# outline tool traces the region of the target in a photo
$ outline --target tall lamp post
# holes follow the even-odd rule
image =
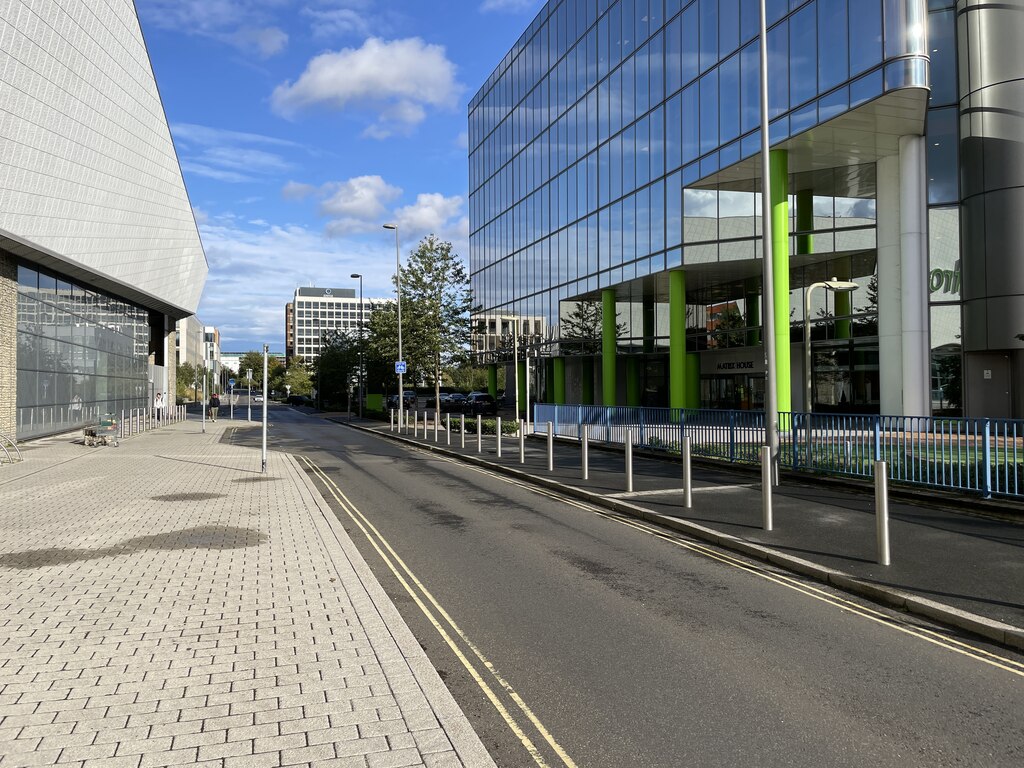
[[[804,341],[803,345],[805,389],[804,405],[807,413],[812,413],[812,384],[813,374],[811,363],[810,314],[811,308],[811,294],[817,288],[824,288],[831,292],[839,293],[852,292],[859,287],[856,283],[847,281],[839,281],[835,276],[828,281],[812,283],[805,292],[804,315]]]
[[[363,314],[363,276],[358,273],[353,273],[349,277],[359,280],[359,380],[358,385],[359,397],[358,410],[360,419],[363,417],[363,400],[364,396],[363,387],[363,341],[364,337]]]
[[[383,229],[393,230],[395,234],[396,262],[396,280],[398,337],[398,355],[399,361],[404,361],[402,343],[401,289],[400,268],[400,256],[399,233],[397,224],[384,224]],[[404,375],[400,369],[398,374],[399,380],[398,402],[399,412],[399,429],[402,429],[403,419],[404,393]]]
[[[766,368],[765,413],[766,442],[769,449],[772,485],[778,485],[779,447],[780,441],[777,384],[774,306],[774,275],[772,261],[772,222],[768,85],[767,15],[765,0],[759,0],[760,116],[762,183],[762,269],[762,290],[763,340]]]

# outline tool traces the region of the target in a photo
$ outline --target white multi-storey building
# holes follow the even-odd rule
[[[365,327],[374,304],[380,304],[381,299],[362,298],[362,308],[355,289],[301,287],[296,289],[291,306],[292,324],[293,354],[309,362],[316,359],[330,332],[335,330],[348,331],[354,334],[358,333],[361,320]]]
[[[0,92],[4,93],[0,140],[0,431],[26,438],[77,428],[102,414],[151,404],[154,391],[174,391],[174,334],[176,320],[196,313],[208,267],[133,2],[100,0],[6,0],[0,4]]]

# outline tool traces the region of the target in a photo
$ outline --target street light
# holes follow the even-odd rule
[[[364,395],[363,390],[363,276],[358,273],[353,273],[349,277],[359,280],[359,385],[359,416],[361,420],[363,416],[363,399]]]
[[[807,413],[812,413],[812,381],[810,325],[811,295],[814,289],[822,287],[831,292],[841,293],[852,292],[859,287],[856,283],[848,281],[839,281],[835,276],[828,281],[812,283],[805,292],[804,317],[804,342],[803,346],[805,382],[805,408]]]
[[[398,355],[399,361],[403,361],[402,336],[401,301],[400,259],[399,233],[397,224],[384,224],[383,229],[393,230],[395,234],[396,260],[396,283],[397,305],[398,337]],[[398,374],[399,380],[398,405],[399,411],[399,429],[401,430],[403,422],[404,388],[404,376],[400,369]]]

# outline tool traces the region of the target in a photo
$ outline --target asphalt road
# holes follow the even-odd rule
[[[657,529],[528,489],[498,477],[286,408],[272,405],[270,446],[300,457],[500,766],[977,766],[1024,765],[1024,657]],[[239,431],[228,439],[257,442],[258,434]]]

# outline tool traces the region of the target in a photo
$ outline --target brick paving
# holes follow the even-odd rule
[[[220,440],[227,423],[208,424],[205,436],[192,421],[122,441],[120,448],[85,448],[60,437],[31,444],[24,463],[0,470],[0,766],[66,765],[140,768],[177,765],[242,766],[493,766],[485,749],[339,523],[289,455],[269,453],[267,476],[260,475],[260,452]]]

